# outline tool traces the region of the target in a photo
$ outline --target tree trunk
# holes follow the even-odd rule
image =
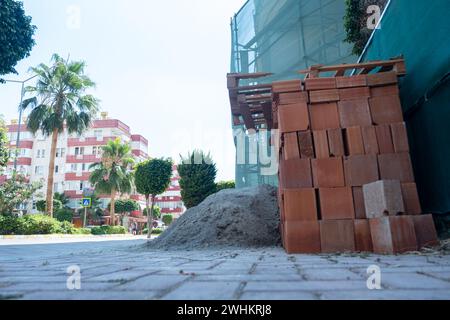
[[[115,225],[115,203],[116,191],[113,189],[111,193],[110,211],[110,225],[113,226]]]
[[[147,226],[148,232],[147,236],[149,240],[151,237],[151,231],[152,217],[152,213],[150,212],[149,203],[149,195],[146,195],[146,201],[147,219]]]
[[[53,201],[54,193],[53,195],[54,177],[55,166],[56,150],[58,138],[58,129],[54,129],[52,134],[50,155],[48,172],[47,189],[46,200],[47,212],[50,217],[53,217]]]

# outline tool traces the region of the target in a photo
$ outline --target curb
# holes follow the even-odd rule
[[[122,237],[127,237],[132,236],[127,234],[107,235],[75,235],[53,234],[49,234],[47,235],[0,235],[0,240],[4,240],[9,239],[9,240],[22,239],[45,239],[49,238],[64,239],[76,239],[80,238],[97,237],[103,238]]]

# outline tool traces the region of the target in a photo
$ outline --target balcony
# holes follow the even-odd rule
[[[70,155],[66,157],[66,163],[70,164],[81,163],[95,163],[100,161],[101,160],[101,156],[99,155]]]
[[[91,173],[90,172],[86,172],[80,173],[82,172],[77,173],[71,172],[73,173],[66,173],[65,176],[65,180],[68,181],[88,181]]]
[[[21,140],[19,143],[19,147],[17,148],[24,149],[32,149],[33,147],[33,141],[27,141]],[[8,143],[9,148],[15,148],[16,146],[16,141],[10,141],[9,145]]]
[[[162,214],[179,214],[183,213],[183,208],[162,208],[161,211]]]
[[[114,137],[110,136],[112,137],[107,137],[99,138],[95,137],[79,138],[69,138],[67,143],[69,148],[70,147],[74,147],[93,146],[102,146],[106,145],[108,141],[113,140],[114,140],[118,137]]]
[[[182,201],[182,197],[180,196],[174,196],[170,197],[168,196],[164,196],[162,197],[157,197],[155,201],[160,202],[180,202]]]
[[[28,157],[18,157],[17,160],[17,165],[26,166],[31,166],[32,160],[32,158]],[[9,161],[8,164],[9,165],[14,165],[14,159],[11,160],[13,161]]]

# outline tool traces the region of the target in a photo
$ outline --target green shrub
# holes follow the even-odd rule
[[[152,230],[152,234],[154,234],[158,235],[164,232],[163,231],[161,228],[160,228],[153,228]]]
[[[107,235],[122,234],[126,234],[126,229],[122,226],[113,226],[103,225],[105,226],[98,227],[94,227],[91,229],[91,233],[94,235]]]
[[[0,215],[0,235],[10,235],[19,234],[21,229],[22,229],[22,224],[23,220],[12,216]]]
[[[64,221],[60,223],[61,233],[64,234],[77,234],[78,232],[76,228],[75,228],[73,224],[67,221]]]
[[[40,212],[45,213],[46,211],[46,200],[38,200],[36,203],[36,209]],[[63,205],[61,201],[57,199],[54,199],[53,202],[53,211],[54,213],[59,210],[62,209]]]
[[[91,229],[87,228],[81,228],[77,229],[76,227],[76,234],[86,235],[90,235],[91,233]]]
[[[23,223],[19,234],[29,235],[40,234],[50,234],[63,233],[63,229],[61,227],[61,223],[55,219],[50,217],[46,215],[27,215],[22,218],[18,218],[23,220]]]
[[[165,214],[167,215],[163,215],[162,220],[164,224],[168,226],[169,225],[173,222],[173,215],[169,214]]]
[[[63,222],[69,222],[71,223],[73,219],[73,210],[72,210],[68,208],[64,208],[57,210],[55,213],[55,217],[58,221]]]
[[[90,229],[76,229],[73,224],[68,221],[61,222],[46,215],[28,215],[20,218],[12,216],[6,216],[0,215],[0,235],[24,235],[47,234],[91,234]]]

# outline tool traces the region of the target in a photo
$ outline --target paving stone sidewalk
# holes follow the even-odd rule
[[[33,300],[48,299],[100,299],[104,300],[113,299],[186,299],[190,300],[203,299],[263,300],[320,299],[450,299],[450,255],[412,255],[390,256],[364,255],[288,255],[280,248],[238,250],[174,251],[153,251],[143,250],[144,240],[117,242],[54,244],[0,247],[0,298]],[[67,290],[67,267],[76,265],[81,269],[81,290]],[[368,290],[367,285],[367,268],[374,265],[381,269],[381,290]]]

